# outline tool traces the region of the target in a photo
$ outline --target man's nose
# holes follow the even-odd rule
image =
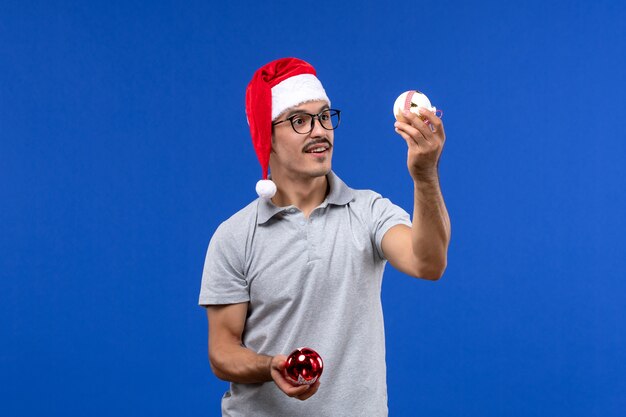
[[[312,118],[313,128],[312,126],[311,136],[314,137],[324,136],[326,131],[327,130],[322,127],[321,122],[319,116],[316,116]]]

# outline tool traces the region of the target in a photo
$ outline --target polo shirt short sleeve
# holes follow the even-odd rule
[[[245,251],[241,251],[241,242],[245,242],[245,237],[237,227],[233,227],[237,224],[236,215],[231,221],[222,223],[215,232],[209,244],[204,265],[203,277],[207,277],[206,282],[203,282],[203,290],[200,297],[200,305],[221,304],[231,304],[249,301],[248,284],[245,275]]]
[[[381,259],[385,259],[382,249],[382,241],[385,234],[392,227],[400,224],[412,227],[409,216],[404,210],[394,204],[388,199],[383,197],[379,194],[374,193],[371,197],[372,234],[377,253]]]

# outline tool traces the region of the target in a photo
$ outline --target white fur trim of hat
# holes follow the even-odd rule
[[[281,114],[288,109],[307,102],[316,101],[326,101],[330,107],[330,101],[319,79],[314,74],[301,74],[285,79],[271,89],[272,95],[272,113],[271,117],[273,121]]]

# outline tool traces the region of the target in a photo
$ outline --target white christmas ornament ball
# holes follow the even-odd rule
[[[412,90],[402,93],[396,100],[393,107],[393,112],[396,119],[400,121],[405,121],[405,119],[402,115],[403,111],[407,110],[415,114],[419,115],[418,108],[425,108],[433,112],[436,112],[436,108],[432,106],[430,101],[426,95],[416,90]]]
[[[256,191],[259,197],[266,198],[271,198],[275,195],[277,190],[276,186],[274,182],[270,180],[259,180],[256,185]]]

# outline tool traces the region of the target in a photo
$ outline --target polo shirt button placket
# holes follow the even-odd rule
[[[319,255],[316,240],[317,242],[316,231],[314,225],[314,220],[316,216],[316,211],[314,210],[310,215],[307,221],[307,240],[309,252],[309,260],[316,260],[320,259]]]

